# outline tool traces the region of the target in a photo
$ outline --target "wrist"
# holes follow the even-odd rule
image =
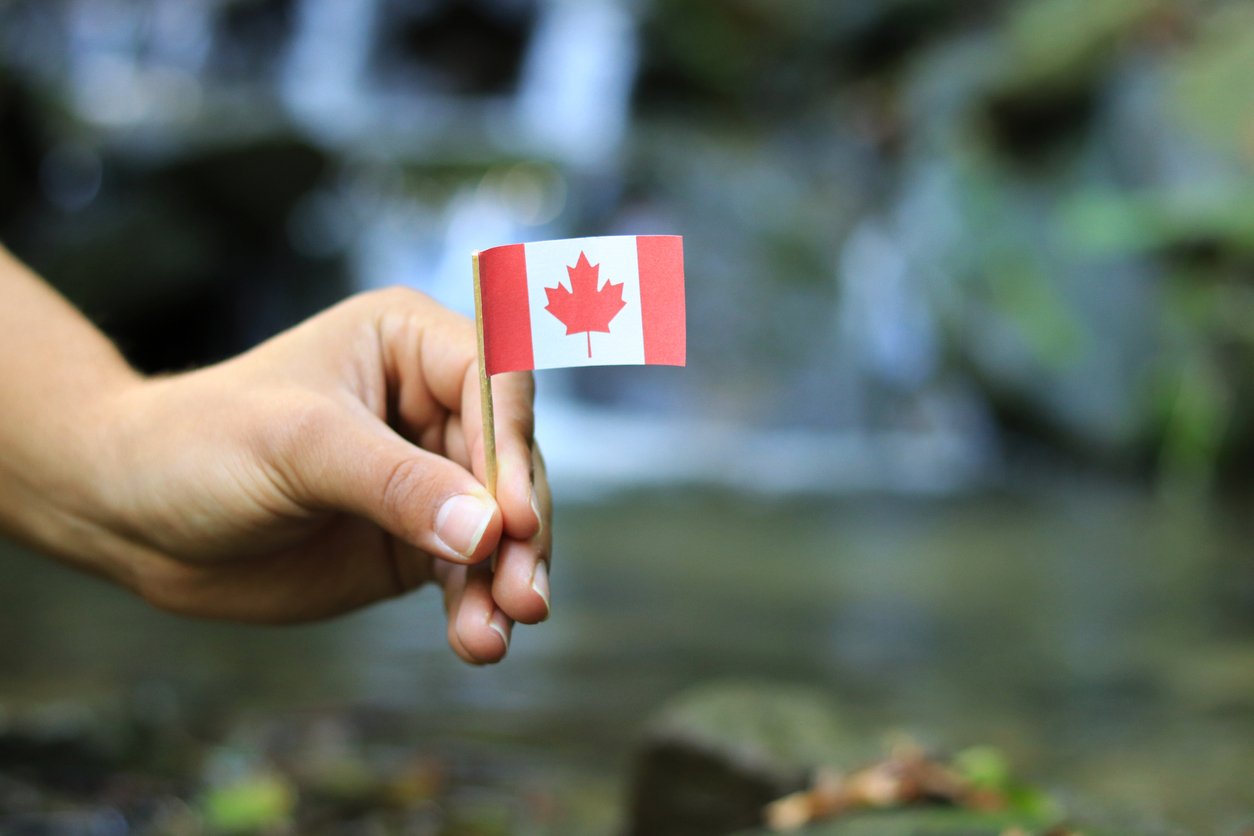
[[[39,420],[25,427],[21,445],[12,448],[3,481],[4,507],[14,511],[4,526],[32,547],[93,573],[127,584],[129,569],[124,558],[128,547],[116,524],[118,503],[124,490],[127,466],[120,442],[128,397],[146,384],[143,377],[125,367],[101,370],[92,389],[57,402],[50,399]]]

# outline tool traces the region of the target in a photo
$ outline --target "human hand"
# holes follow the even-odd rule
[[[102,500],[91,524],[100,530],[105,571],[159,607],[192,615],[256,622],[294,622],[337,614],[435,582],[443,589],[450,646],[470,663],[492,663],[504,657],[513,621],[534,623],[547,618],[551,507],[543,460],[533,442],[532,375],[514,372],[494,378],[499,474],[496,500],[483,489],[483,444],[474,325],[416,292],[394,289],[357,295],[232,360],[186,374],[145,380],[123,388],[97,405],[97,471]],[[487,569],[487,558],[498,552],[495,573]]]

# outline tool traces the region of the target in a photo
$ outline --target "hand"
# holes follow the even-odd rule
[[[533,441],[532,375],[505,374],[493,379],[499,465],[498,494],[495,501],[482,486],[483,444],[474,324],[415,292],[397,289],[358,295],[232,360],[197,371],[128,385],[96,406],[100,506],[92,525],[106,532],[107,572],[159,607],[187,614],[256,622],[297,622],[343,612],[435,582],[443,589],[449,644],[470,663],[498,662],[505,654],[513,621],[536,623],[547,617],[551,505],[542,459]],[[488,557],[499,550],[495,573],[487,569]]]

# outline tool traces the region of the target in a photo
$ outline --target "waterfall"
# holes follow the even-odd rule
[[[278,82],[282,99],[290,112],[319,137],[344,140],[360,130],[371,114],[371,99],[366,82],[366,74],[373,45],[378,11],[378,0],[360,0],[351,4],[334,0],[300,0],[295,6],[295,23]]]
[[[613,160],[627,130],[631,95],[637,64],[637,32],[631,14],[620,0],[549,0],[544,4],[526,59],[517,101],[517,119],[537,152],[580,167],[602,167]]]

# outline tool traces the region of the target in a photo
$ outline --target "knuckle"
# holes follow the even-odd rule
[[[413,458],[403,458],[392,465],[381,482],[380,504],[388,518],[395,521],[405,539],[412,543],[418,541],[421,531],[413,509],[427,507],[431,488],[429,476],[420,460]]]
[[[397,308],[416,305],[425,305],[431,303],[431,298],[426,294],[413,288],[400,285],[395,285],[367,292],[361,296],[385,308]]]
[[[280,394],[279,399],[288,401],[279,405],[283,420],[267,422],[266,426],[269,430],[267,440],[274,449],[282,454],[289,455],[295,452],[315,448],[326,439],[332,414],[329,405],[318,400],[296,397],[285,398]]]
[[[530,407],[518,410],[512,418],[512,423],[514,431],[521,440],[529,447],[533,444],[534,440],[535,422],[534,413]]]
[[[282,485],[293,491],[304,493],[301,488],[306,488],[311,465],[324,458],[328,445],[334,443],[334,405],[305,397],[286,397],[278,395],[278,412],[283,420],[270,420],[257,423],[263,429],[254,437],[257,448],[253,451],[257,459],[264,463],[271,473],[280,477]],[[274,395],[266,411],[273,411]]]
[[[471,462],[475,463],[475,467],[485,462],[485,442],[482,435],[475,433],[466,437],[466,448]]]

